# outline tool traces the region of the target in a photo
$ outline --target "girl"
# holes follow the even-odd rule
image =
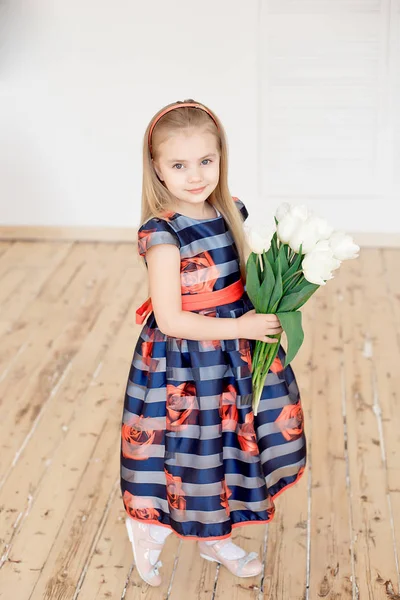
[[[301,402],[294,374],[290,366],[283,368],[285,353],[282,346],[267,376],[257,416],[252,413],[251,357],[256,339],[273,344],[277,339],[268,336],[282,332],[277,315],[257,314],[244,289],[246,259],[249,252],[244,238],[243,221],[249,216],[244,203],[231,195],[228,188],[227,143],[222,124],[214,113],[202,104],[189,100],[170,104],[157,113],[146,129],[143,152],[142,218],[138,234],[138,248],[147,268],[150,296],[137,311],[137,323],[144,323],[134,351],[125,394],[121,446],[121,488],[124,506],[127,513],[126,524],[139,574],[150,586],[161,584],[159,556],[166,538],[172,531],[181,538],[197,540],[202,558],[224,564],[235,576],[248,577],[261,573],[262,565],[256,552],[247,553],[231,541],[232,527],[270,522],[275,512],[274,499],[283,491],[298,481],[306,465],[306,443]]]

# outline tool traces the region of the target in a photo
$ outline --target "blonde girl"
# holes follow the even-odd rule
[[[256,552],[247,553],[232,541],[232,528],[270,522],[275,512],[274,498],[301,478],[306,462],[306,442],[299,391],[291,366],[283,367],[285,355],[282,346],[267,376],[257,416],[252,412],[251,359],[255,341],[276,342],[271,336],[282,331],[277,315],[256,314],[245,289],[245,262],[249,252],[245,242],[243,222],[249,215],[244,202],[230,193],[228,185],[228,161],[226,136],[219,118],[205,105],[190,99],[164,106],[150,121],[144,136],[141,220],[138,232],[138,250],[147,269],[149,298],[137,309],[137,323],[143,324],[135,347],[127,381],[121,431],[121,492],[126,513],[126,526],[140,577],[153,586],[161,585],[160,553],[169,533],[198,543],[201,558],[221,563],[238,577],[250,577],[261,573],[262,565]]]

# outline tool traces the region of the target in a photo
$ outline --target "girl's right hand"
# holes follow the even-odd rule
[[[237,318],[238,337],[240,338],[256,340],[269,343],[275,343],[279,340],[267,336],[281,333],[283,331],[278,317],[274,314],[268,314],[256,313],[255,309],[254,309]]]

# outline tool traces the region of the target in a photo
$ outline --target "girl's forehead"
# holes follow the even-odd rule
[[[217,140],[211,132],[194,130],[189,132],[177,132],[170,135],[160,144],[158,149],[161,157],[167,160],[172,160],[176,159],[183,160],[196,160],[209,153],[218,153]]]

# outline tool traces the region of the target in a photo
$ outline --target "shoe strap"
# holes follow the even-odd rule
[[[237,575],[240,576],[244,567],[250,562],[255,559],[258,559],[258,554],[255,552],[250,552],[243,557],[239,559],[238,560],[238,570]]]
[[[152,550],[159,550],[161,551],[164,545],[164,543],[160,543],[156,541],[151,539],[149,535],[146,539],[139,539],[139,543],[141,547]]]
[[[206,546],[212,548],[218,553],[227,543],[232,542],[232,538],[230,537],[224,539],[215,541],[213,544],[210,544]]]
[[[150,572],[149,573],[150,576],[158,576],[159,574],[159,569],[162,565],[162,561],[160,560],[154,564]]]

